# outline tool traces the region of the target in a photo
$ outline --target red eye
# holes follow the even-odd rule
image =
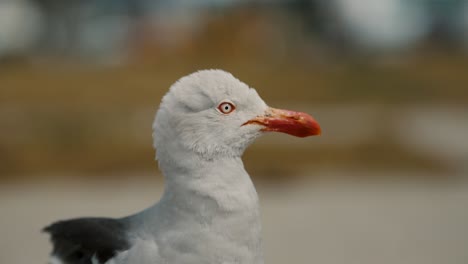
[[[235,106],[231,103],[229,102],[224,102],[218,105],[218,109],[221,113],[226,114],[228,114],[235,110]]]

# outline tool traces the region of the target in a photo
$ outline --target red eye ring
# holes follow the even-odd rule
[[[223,102],[219,104],[217,108],[222,114],[229,114],[234,111],[236,107],[235,106],[233,103],[227,102]]]

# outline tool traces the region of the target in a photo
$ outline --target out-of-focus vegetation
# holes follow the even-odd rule
[[[109,175],[122,172],[153,170],[155,166],[151,135],[151,123],[160,100],[171,84],[182,76],[200,69],[211,68],[225,69],[258,90],[261,96],[272,106],[311,112],[323,126],[323,137],[300,141],[281,135],[270,135],[248,150],[244,161],[253,175],[281,178],[283,174],[300,174],[324,167],[359,167],[388,170],[406,169],[427,171],[432,175],[444,175],[448,172],[464,170],[468,155],[464,136],[468,98],[468,61],[462,38],[453,38],[461,35],[437,26],[418,42],[391,41],[392,33],[385,43],[369,41],[369,35],[375,37],[395,29],[393,24],[382,27],[369,17],[369,23],[376,23],[376,34],[358,27],[357,31],[338,24],[330,19],[336,17],[350,19],[345,13],[329,12],[345,7],[314,4],[300,5],[308,1],[293,1],[278,5],[250,4],[170,8],[166,15],[159,6],[154,7],[155,12],[148,15],[144,9],[119,6],[115,14],[99,13],[90,6],[80,12],[52,1],[38,1],[43,13],[45,32],[34,48],[0,54],[0,178],[7,179],[22,177],[67,174]],[[52,29],[50,23],[63,26],[67,37]],[[354,36],[351,32],[366,32],[364,39]],[[74,19],[66,20],[66,14],[76,14]],[[399,12],[399,7],[393,6],[392,12]],[[448,22],[440,25],[453,29]],[[135,10],[131,12],[121,14],[121,10]],[[392,18],[391,14],[380,19]]]

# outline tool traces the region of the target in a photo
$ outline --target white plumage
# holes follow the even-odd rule
[[[54,244],[53,257],[62,259],[64,263],[104,263],[110,264],[147,263],[246,263],[259,264],[263,262],[260,215],[257,193],[240,157],[247,146],[265,131],[277,131],[299,136],[315,135],[321,133],[318,124],[307,114],[269,108],[255,91],[226,72],[219,70],[204,70],[184,77],[173,85],[163,99],[153,126],[153,136],[159,164],[165,178],[165,191],[160,201],[142,212],[122,219],[82,219],[58,222],[45,229],[51,233]],[[80,234],[99,234],[106,237],[102,243],[86,242],[76,234],[80,228],[85,228]],[[81,245],[70,254],[60,246],[68,243]],[[115,235],[121,243],[109,243]],[[105,230],[109,225],[113,226],[111,230]],[[104,224],[100,221],[111,221]]]

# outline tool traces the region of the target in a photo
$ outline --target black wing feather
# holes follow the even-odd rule
[[[118,252],[129,248],[130,244],[127,238],[127,224],[121,220],[108,218],[79,218],[70,220],[58,221],[44,228],[43,231],[50,233],[53,246],[53,250],[52,254],[59,258],[64,262],[68,264],[91,264],[93,256],[96,256],[100,263],[104,263]]]

